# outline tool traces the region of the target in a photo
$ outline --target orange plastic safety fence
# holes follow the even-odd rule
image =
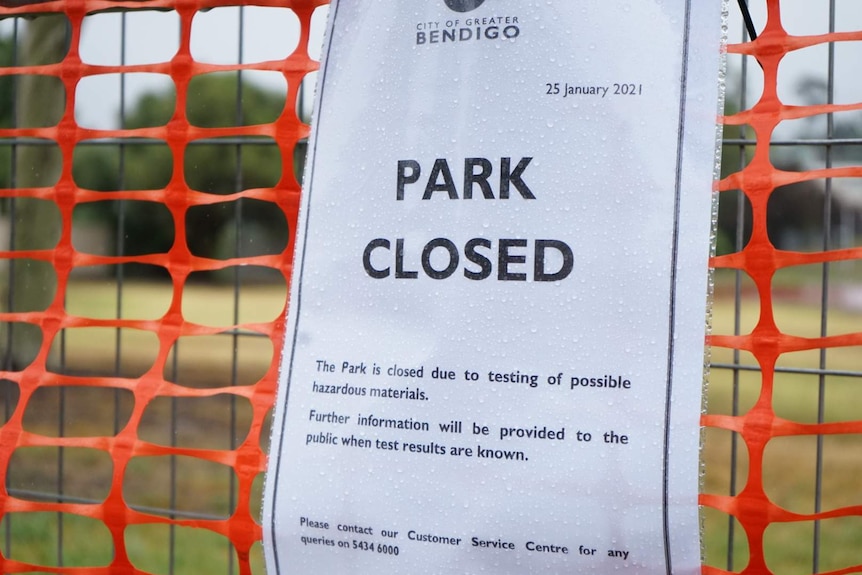
[[[5,478],[16,451],[33,447],[86,448],[108,453],[114,465],[107,495],[101,503],[69,501],[57,498],[40,501],[12,495],[5,480],[0,485],[0,514],[14,522],[25,514],[46,513],[88,518],[105,524],[114,547],[107,552],[108,561],[98,566],[79,561],[72,566],[34,564],[0,555],[0,573],[35,571],[71,573],[141,573],[130,558],[127,530],[135,526],[164,524],[208,530],[230,541],[240,573],[250,573],[249,551],[261,538],[261,527],[253,515],[260,486],[252,487],[265,468],[266,418],[273,404],[278,362],[277,350],[265,375],[251,385],[201,388],[186,387],[168,380],[170,354],[181,337],[210,335],[232,330],[263,335],[279,351],[283,334],[283,309],[273,321],[216,328],[189,321],[182,312],[188,277],[193,273],[249,265],[273,268],[288,282],[293,249],[292,239],[281,253],[248,258],[210,259],[194,255],[188,246],[185,221],[191,207],[249,198],[267,202],[284,213],[291,233],[296,222],[299,187],[291,168],[297,142],[307,135],[307,126],[297,117],[296,102],[303,77],[318,67],[307,51],[311,14],[327,0],[256,0],[244,4],[292,9],[302,26],[296,50],[283,60],[223,65],[200,63],[191,56],[192,19],[202,10],[239,3],[204,0],[151,0],[127,2],[96,0],[72,0],[40,3],[3,2],[0,17],[52,12],[67,16],[72,36],[67,54],[56,64],[0,68],[0,75],[37,75],[57,77],[65,88],[65,109],[56,126],[0,130],[0,140],[37,138],[56,142],[62,155],[62,171],[56,184],[49,187],[1,189],[2,198],[45,200],[56,206],[63,224],[58,243],[51,249],[3,251],[0,259],[49,263],[56,276],[56,294],[46,310],[0,313],[3,330],[8,324],[37,326],[43,343],[32,363],[0,372],[0,378],[18,386],[18,404],[0,430],[0,477]],[[186,457],[227,466],[236,474],[235,504],[225,519],[180,518],[131,507],[124,499],[125,474],[132,458],[153,458],[161,456]],[[162,317],[148,320],[88,318],[69,314],[65,303],[70,274],[79,267],[128,263],[151,264],[168,270],[173,288],[169,307]],[[96,74],[149,72],[169,75],[176,88],[176,104],[170,120],[164,126],[135,129],[98,130],[81,127],[75,117],[76,88],[83,79]],[[170,211],[175,231],[173,246],[165,253],[118,257],[94,255],[77,250],[72,241],[73,212],[80,204],[108,199],[157,201]],[[264,70],[283,74],[288,86],[287,102],[280,116],[269,124],[205,129],[190,124],[186,113],[189,83],[196,75],[239,70]],[[165,446],[142,440],[137,429],[149,405],[159,398],[206,398],[223,395],[246,398],[252,407],[251,426],[233,450],[223,450]],[[176,12],[180,21],[179,50],[167,61],[145,65],[94,65],[83,62],[80,53],[83,19],[92,13],[108,10],[156,10]],[[276,141],[284,168],[279,182],[269,189],[248,189],[225,197],[191,190],[184,176],[184,157],[190,142],[204,138],[266,136]],[[173,158],[173,176],[163,189],[99,192],[80,188],[73,177],[73,154],[81,141],[108,138],[152,138],[166,143]],[[23,420],[29,401],[42,389],[59,385],[131,391],[134,401],[128,421],[115,435],[90,437],[53,437],[28,431]],[[65,375],[50,371],[49,357],[63,330],[82,327],[127,328],[149,332],[158,337],[158,354],[140,378]]]
[[[261,529],[253,515],[254,483],[266,465],[260,437],[273,401],[277,367],[277,352],[264,376],[252,385],[199,389],[179,385],[165,378],[171,351],[182,337],[210,335],[226,331],[189,321],[183,316],[183,297],[190,274],[245,264],[276,269],[288,282],[293,245],[291,240],[280,254],[219,260],[196,257],[188,247],[185,222],[190,207],[247,198],[271,202],[285,213],[291,233],[295,222],[299,187],[290,169],[283,169],[280,181],[271,188],[246,190],[227,196],[215,196],[190,189],[184,176],[184,155],[190,141],[214,137],[267,136],[277,143],[284,167],[292,165],[295,146],[308,130],[295,114],[299,82],[318,65],[307,54],[311,14],[327,0],[254,1],[245,5],[289,8],[299,17],[301,38],[295,51],[283,60],[219,66],[195,61],[190,48],[193,18],[200,10],[234,4],[191,0],[149,0],[130,2],[71,0],[0,9],[4,16],[37,13],[65,13],[72,28],[70,48],[60,63],[0,69],[0,75],[36,74],[57,77],[65,88],[66,106],[57,125],[44,128],[0,129],[0,139],[40,138],[56,142],[64,161],[58,182],[50,187],[1,189],[0,197],[47,200],[58,208],[63,226],[58,243],[51,249],[0,251],[1,259],[48,262],[56,274],[56,295],[45,310],[0,313],[0,322],[35,325],[43,336],[40,351],[27,366],[0,372],[0,379],[15,383],[19,392],[17,404],[0,431],[0,477],[6,477],[15,451],[34,447],[91,448],[108,454],[114,464],[108,494],[101,503],[41,500],[12,495],[5,480],[0,486],[0,512],[5,517],[17,514],[59,513],[99,520],[109,530],[113,547],[110,560],[100,565],[48,566],[7,558],[0,544],[0,571],[6,573],[38,571],[65,573],[144,573],[131,559],[126,532],[136,525],[164,524],[208,530],[231,541],[240,573],[251,573],[250,550],[261,539]],[[820,337],[805,337],[780,331],[774,318],[772,281],[776,272],[787,267],[862,258],[862,248],[806,253],[776,250],[767,233],[767,205],[774,188],[791,183],[831,177],[862,177],[862,167],[833,168],[803,172],[782,172],[771,165],[769,150],[770,137],[780,121],[834,112],[862,110],[862,104],[793,107],[782,104],[777,93],[779,63],[786,54],[805,47],[829,42],[862,41],[862,31],[800,37],[788,35],[781,25],[780,0],[768,0],[768,24],[755,42],[729,46],[729,52],[754,56],[764,70],[764,91],[755,106],[725,119],[728,125],[749,125],[758,138],[755,154],[747,166],[719,183],[721,193],[741,189],[750,202],[754,229],[743,251],[714,259],[714,267],[741,270],[754,280],[761,304],[759,321],[750,333],[743,335],[714,334],[711,345],[752,352],[762,373],[759,400],[743,415],[704,415],[703,425],[739,433],[749,453],[749,479],[737,495],[703,494],[701,504],[735,517],[745,531],[750,554],[745,573],[770,573],[764,554],[764,534],[771,524],[862,515],[862,505],[808,514],[792,513],[771,501],[763,485],[764,452],[771,439],[795,435],[862,434],[862,421],[804,424],[777,417],[773,404],[778,357],[796,351],[862,346],[862,332]],[[123,494],[126,471],[132,458],[162,456],[189,457],[230,467],[237,476],[236,504],[227,519],[174,518],[128,505]],[[152,320],[96,319],[68,314],[65,303],[70,274],[78,267],[132,263],[158,265],[169,271],[173,289],[168,311]],[[151,72],[169,75],[177,88],[173,117],[162,127],[98,131],[79,126],[74,115],[76,88],[82,79],[98,74]],[[248,433],[233,450],[168,447],[140,439],[137,429],[149,405],[160,398],[211,397],[220,393],[248,399],[253,409]],[[287,104],[277,120],[263,125],[204,129],[190,124],[186,115],[189,83],[194,76],[215,71],[262,70],[283,73],[288,85]],[[76,250],[72,240],[73,213],[77,205],[107,199],[159,202],[170,211],[176,233],[168,253],[118,257],[92,255]],[[133,66],[104,66],[82,63],[79,49],[83,19],[96,11],[157,9],[177,12],[181,24],[179,49],[168,62]],[[173,177],[163,189],[97,192],[77,187],[72,172],[74,149],[85,139],[148,137],[166,142],[173,158]],[[59,374],[49,370],[49,353],[63,330],[82,327],[131,328],[153,333],[159,341],[156,358],[141,377],[85,377]],[[79,386],[129,391],[135,397],[129,420],[116,434],[91,437],[56,437],[29,432],[23,422],[28,403],[41,388]],[[268,337],[275,350],[279,350],[284,326],[280,314],[276,321],[229,326]],[[836,574],[862,571],[862,564],[831,572]],[[727,572],[707,565],[703,572],[713,575]]]
[[[768,234],[767,208],[773,192],[780,186],[820,179],[862,177],[862,166],[835,167],[799,172],[782,171],[773,165],[770,155],[770,141],[779,122],[824,114],[862,110],[862,104],[793,106],[784,104],[779,97],[779,68],[784,58],[794,51],[821,44],[862,41],[862,31],[833,33],[811,36],[789,35],[782,25],[782,8],[780,0],[769,0],[767,24],[755,41],[729,46],[729,53],[753,56],[763,71],[763,93],[751,108],[725,118],[725,125],[748,125],[756,136],[756,148],[746,167],[719,182],[719,191],[726,194],[741,190],[750,203],[753,223],[750,239],[741,251],[714,258],[714,267],[743,271],[753,280],[760,303],[759,318],[750,333],[739,335],[715,334],[710,337],[711,346],[744,351],[752,354],[761,372],[759,394],[753,406],[743,414],[704,415],[702,422],[708,428],[717,428],[739,434],[748,453],[748,479],[736,495],[706,493],[701,496],[701,504],[735,517],[744,532],[749,552],[748,563],[741,572],[751,574],[772,573],[765,544],[767,529],[776,525],[862,516],[862,505],[847,506],[819,512],[803,513],[790,511],[772,500],[764,483],[766,467],[764,455],[771,441],[792,436],[821,436],[862,434],[862,421],[801,423],[778,416],[774,399],[782,384],[782,372],[776,368],[782,355],[809,350],[832,350],[862,345],[862,332],[808,337],[780,330],[776,321],[774,279],[777,273],[790,267],[862,259],[862,247],[803,253],[776,249]],[[862,572],[862,563],[828,571],[832,575]],[[786,540],[786,548],[812,547],[810,535],[808,539]],[[703,572],[710,575],[730,572],[713,566],[705,566]],[[795,573],[813,572],[813,565],[796,565]],[[796,477],[788,475],[771,481],[792,482]],[[862,547],[862,542],[856,540],[855,548]]]

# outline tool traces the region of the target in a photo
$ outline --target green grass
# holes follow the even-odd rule
[[[6,516],[0,523],[0,532],[10,531],[10,559],[46,567],[104,567],[110,565],[114,556],[114,543],[109,530],[101,521],[71,514],[43,513],[13,513]],[[153,523],[128,526],[124,532],[124,543],[129,559],[136,568],[159,575],[195,575],[214,573],[226,573],[229,562],[233,563],[233,573],[239,573],[236,554],[229,541],[220,535],[207,530]],[[258,543],[252,548],[250,562],[255,573],[263,573],[262,546]]]
[[[168,445],[172,434],[166,424],[173,409],[181,422],[173,439],[181,445],[225,449],[229,443],[228,396],[218,396],[211,401],[151,402],[138,433],[149,441]],[[816,439],[810,436],[773,439],[765,454],[764,485],[771,500],[799,514],[813,512],[816,469]],[[825,437],[823,456],[823,509],[862,504],[857,480],[862,470],[862,435]],[[213,336],[182,339],[176,354],[178,374],[165,374],[185,385],[200,387],[227,385],[234,350],[232,338]],[[186,511],[228,515],[229,469],[214,469],[180,457],[181,475],[177,488]],[[813,523],[790,523],[771,525],[766,534],[766,560],[773,572],[790,575],[811,573]],[[46,565],[57,565],[57,514],[17,514],[8,522],[13,543],[13,557]],[[175,528],[174,563],[176,573],[226,572],[230,542],[207,531]],[[69,330],[66,335],[66,368],[80,372],[111,373],[115,366],[116,329]],[[63,564],[103,565],[110,561],[112,543],[103,525],[69,515],[63,517]],[[819,378],[814,375],[778,373],[772,407],[780,417],[805,423],[816,422]],[[788,279],[790,291],[777,296],[774,311],[780,330],[793,335],[818,336],[820,331],[820,311],[816,300],[798,292],[811,284],[802,275]],[[822,522],[821,571],[862,563],[862,518],[846,518]],[[232,288],[190,284],[184,288],[182,308],[186,321],[226,328],[234,324]],[[165,458],[139,458],[132,461],[123,497],[137,505],[167,506],[170,469]],[[127,528],[125,542],[134,564],[145,571],[167,575],[170,558],[170,529],[162,524]],[[105,390],[66,390],[67,434],[110,434],[114,420],[93,407],[114,399],[97,395]],[[111,470],[88,450],[66,449],[66,493],[99,498],[106,492],[97,485],[109,481]],[[114,284],[109,281],[77,281],[68,286],[67,307],[69,314],[97,318],[114,318],[117,303]],[[727,495],[730,488],[731,433],[711,428],[705,431],[703,492]],[[169,284],[126,282],[121,315],[135,319],[158,319],[171,305],[172,290]],[[239,323],[270,321],[282,313],[286,293],[284,285],[243,285],[238,302]],[[862,420],[858,378],[830,376],[826,378],[825,417],[827,421]],[[14,484],[51,491],[57,472],[56,448],[46,455],[34,454],[14,462],[10,477]],[[120,371],[129,376],[150,367],[158,347],[150,333],[122,330]],[[240,339],[238,354],[240,382],[250,385],[266,371],[276,351],[265,338]],[[706,564],[724,568],[727,562],[728,517],[712,509],[703,510]],[[58,394],[35,394],[25,416],[26,429],[56,435]],[[708,409],[711,413],[733,413],[733,373],[714,368],[707,391]],[[714,334],[734,333],[734,307],[725,276],[719,277],[713,317]],[[862,312],[833,306],[829,315],[829,334],[856,332],[861,328]],[[762,387],[759,372],[740,372],[738,411],[744,414],[758,399]],[[859,349],[838,349],[826,353],[826,367],[838,370],[860,370]],[[741,332],[748,333],[758,321],[759,303],[747,286],[741,308]],[[733,570],[740,571],[747,565],[749,552],[743,529],[737,523],[733,543]],[[778,367],[818,367],[819,350],[782,356]],[[740,441],[738,448],[737,491],[745,485],[748,472],[748,454]],[[246,434],[251,410],[242,403],[236,405],[238,441]],[[734,352],[717,348],[712,350],[713,362],[732,363]],[[131,397],[123,396],[118,401],[121,425],[132,409]],[[259,544],[252,557],[256,572],[263,572]],[[752,355],[740,353],[741,364],[756,365]],[[256,500],[260,492],[260,478],[255,484]]]
[[[768,443],[764,456],[763,486],[771,502],[791,511],[805,514],[814,513],[817,466],[817,441],[815,436],[776,437]],[[862,435],[836,435],[823,438],[822,510],[862,504],[858,481],[862,466]],[[812,572],[814,556],[814,522],[771,524],[764,537],[764,554],[769,569],[782,575],[802,575]],[[821,383],[818,375],[778,372],[775,377],[771,407],[777,416],[801,423],[817,423]],[[821,328],[819,295],[806,292],[810,279],[799,276],[787,287],[804,290],[778,293],[773,308],[778,327],[784,333],[805,337],[819,337]],[[862,564],[862,518],[841,518],[821,522],[820,570],[824,571]],[[731,432],[708,428],[702,454],[705,470],[703,491],[707,493],[729,494],[731,478]],[[824,377],[824,421],[831,422],[862,420],[862,404],[859,400],[862,378],[831,376]],[[729,517],[711,509],[704,510],[705,563],[722,568],[728,567]],[[713,369],[707,391],[708,413],[733,414],[733,371]],[[829,308],[827,333],[831,335],[859,332],[862,327],[862,311],[834,305]],[[761,394],[760,372],[741,371],[738,376],[738,413],[744,414],[754,406]],[[825,353],[825,367],[831,370],[862,371],[859,348],[834,348]],[[734,303],[720,288],[714,310],[713,334],[734,334]],[[780,369],[817,368],[820,363],[820,349],[783,355],[776,364]],[[748,291],[741,305],[740,333],[750,333],[758,321],[760,307],[755,294]],[[740,571],[748,564],[749,552],[744,530],[735,519],[732,570]],[[738,437],[736,480],[737,493],[745,486],[748,476],[748,452]],[[733,363],[733,350],[714,348],[711,359],[717,363]],[[739,363],[755,367],[755,358],[749,353],[739,352]]]
[[[806,423],[817,421],[818,376],[787,373],[780,371],[775,374],[773,408],[778,416]],[[845,421],[862,419],[862,406],[859,401],[859,379],[831,375],[826,377],[827,387],[825,421]],[[820,309],[818,304],[778,301],[773,308],[779,329],[789,335],[805,337],[820,337]],[[713,413],[731,413],[732,375],[731,371],[715,369],[711,375],[707,396],[709,411]],[[855,347],[832,348],[825,353],[825,367],[830,370],[843,371],[862,371],[861,349]],[[832,335],[856,333],[862,330],[862,310],[830,309],[828,333]],[[740,412],[744,413],[755,403],[761,392],[761,378],[758,372],[741,372],[739,378],[739,398]],[[719,335],[734,334],[734,308],[732,300],[725,299],[716,300],[713,312],[713,333]],[[784,354],[776,363],[778,370],[818,368],[820,363],[820,349]],[[743,314],[740,333],[749,333],[754,329],[760,310],[758,302],[746,298],[742,305]],[[731,364],[734,360],[734,351],[726,348],[713,348],[710,355],[714,364]],[[738,352],[740,365],[758,366],[754,356],[747,352]]]
[[[119,373],[128,377],[139,377],[151,367],[158,353],[159,342],[155,333],[139,329],[88,327],[64,330],[62,345],[65,351],[61,359],[61,341],[54,341],[54,363],[62,361],[66,370],[73,372],[111,374],[115,371],[119,344]],[[287,286],[268,282],[260,284],[246,283],[240,286],[239,295],[235,301],[232,287],[187,283],[183,289],[180,304],[184,321],[229,330],[233,325],[271,322],[284,313]],[[172,381],[180,378],[195,386],[213,387],[231,385],[234,344],[233,338],[227,336],[207,335],[181,337],[168,359],[165,376]],[[100,281],[90,280],[69,283],[66,295],[66,310],[69,315],[98,319],[116,318],[118,296],[115,283],[111,280]],[[173,295],[172,285],[166,282],[127,282],[123,286],[120,310],[120,317],[131,320],[154,320],[163,317],[171,306]],[[265,373],[276,351],[268,339],[243,335],[239,339],[237,352],[239,384],[251,385]],[[178,374],[171,372],[176,367]]]
[[[72,514],[42,513],[12,513],[6,515],[0,524],[0,532],[5,533],[8,528],[11,534],[10,557],[15,560],[50,567],[62,565],[73,567],[96,566],[106,566],[112,561],[113,544],[109,530],[101,521]],[[59,551],[62,532],[63,549],[62,556]]]
[[[237,491],[234,471],[227,467],[191,457],[133,457],[123,475],[122,493],[127,505],[169,509],[172,483],[178,511],[226,518],[232,514]],[[177,398],[157,397],[148,403],[136,432],[141,439],[161,445],[224,450],[243,441],[251,428],[252,408],[247,399],[226,394],[209,397]],[[0,533],[8,534],[12,559],[44,566],[107,566],[112,560],[115,546],[105,523],[72,514],[19,513],[7,515],[0,527]],[[183,336],[170,353],[164,374],[167,380],[191,387],[217,387],[253,384],[268,371],[276,350],[268,338],[246,335]],[[129,391],[87,387],[39,388],[29,401],[23,419],[25,430],[57,438],[59,415],[63,409],[63,435],[77,437],[110,436],[129,422],[135,399]],[[61,475],[64,496],[102,502],[110,491],[114,469],[110,456],[99,450],[68,447],[61,451],[57,446],[17,449],[12,456],[7,484],[10,489],[52,494],[59,491]],[[123,537],[130,560],[140,570],[158,574],[227,573],[229,560],[238,573],[236,553],[227,539],[208,530],[155,524],[127,526]],[[82,375],[119,375],[136,378],[151,368],[158,352],[158,337],[145,330],[102,328],[69,328],[54,343],[54,368]],[[184,321],[228,330],[235,324],[271,322],[283,314],[286,296],[285,284],[244,282],[235,300],[232,287],[189,283],[184,287],[180,304]],[[65,295],[68,315],[99,319],[116,318],[118,295],[113,280],[88,280],[71,282]],[[172,306],[173,288],[168,282],[125,282],[122,292],[121,317],[136,320],[157,320]],[[252,514],[259,518],[263,474],[259,475],[252,486]],[[263,573],[262,549],[258,543],[252,550],[251,563],[255,573]],[[261,440],[265,445],[269,432],[264,428]],[[11,393],[9,401],[16,401],[17,393]],[[236,357],[236,375],[231,368]]]

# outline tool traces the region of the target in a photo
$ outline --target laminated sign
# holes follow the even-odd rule
[[[689,0],[340,0],[331,3],[296,242],[296,253],[264,505],[265,553],[270,574],[699,573],[698,456],[721,54],[722,2]]]

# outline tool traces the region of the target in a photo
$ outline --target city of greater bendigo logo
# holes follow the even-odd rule
[[[452,10],[458,12],[467,12],[475,9],[484,3],[485,0],[445,0],[446,5]]]
[[[416,26],[415,45],[440,44],[482,40],[498,41],[513,40],[521,35],[519,16],[509,15],[505,16],[495,15],[488,16],[466,16],[462,18],[450,18],[443,20],[418,22]],[[486,0],[445,0],[446,7],[455,12],[462,13],[471,12],[484,4]]]

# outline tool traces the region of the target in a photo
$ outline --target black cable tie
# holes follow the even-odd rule
[[[738,0],[738,1],[746,28],[751,40],[755,40],[757,38],[757,34],[754,25],[746,0]]]

